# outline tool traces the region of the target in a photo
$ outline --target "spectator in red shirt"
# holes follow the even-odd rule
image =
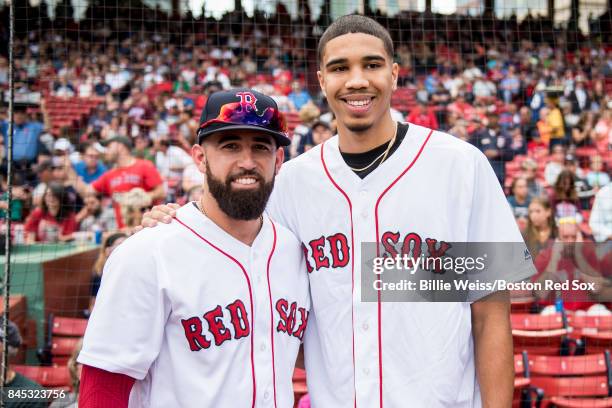
[[[118,227],[121,228],[134,226],[127,218],[126,214],[135,212],[165,197],[165,191],[162,179],[158,171],[151,162],[135,158],[131,153],[132,143],[130,139],[124,136],[118,136],[102,142],[107,147],[106,156],[108,163],[113,163],[115,167],[105,173],[91,184],[86,184],[71,170],[75,186],[80,195],[84,197],[93,192],[112,197]],[[128,196],[124,193],[135,193]]]
[[[65,242],[73,239],[73,234],[78,228],[74,211],[73,206],[65,189],[62,185],[55,182],[50,182],[47,186],[42,200],[41,207],[36,208],[25,221],[26,241],[28,243],[41,242],[45,243],[60,242]]]
[[[559,237],[554,244],[543,251],[537,256],[534,262],[539,274],[533,280],[542,283],[546,280],[563,283],[569,281],[571,286],[571,281],[576,280],[584,282],[603,281],[601,264],[595,252],[595,245],[586,243],[581,234],[575,218],[567,217],[558,221]],[[552,304],[559,295],[563,301],[565,310],[587,310],[597,298],[597,293],[601,288],[594,291],[584,290],[564,290],[557,293],[545,289],[535,292],[536,297],[544,304]]]
[[[420,102],[410,113],[405,121],[436,130],[439,128],[438,122],[434,113],[432,110],[428,109],[428,107],[424,102]]]

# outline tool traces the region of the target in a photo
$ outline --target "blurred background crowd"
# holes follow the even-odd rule
[[[281,4],[272,16],[228,13],[219,21],[212,19],[155,19],[160,10],[130,9],[126,12],[152,13],[149,19],[135,21],[125,18],[103,21],[88,11],[86,20],[74,22],[64,2],[53,22],[44,15],[43,7],[18,9],[26,20],[18,30],[14,49],[17,104],[15,113],[14,162],[16,168],[13,207],[0,203],[15,223],[17,242],[46,242],[94,239],[100,232],[128,231],[139,223],[142,210],[157,202],[184,202],[199,198],[203,178],[189,156],[202,107],[211,91],[248,85],[274,97],[286,114],[293,143],[285,154],[289,160],[335,134],[335,122],[316,84],[316,41],[322,30],[319,23],[306,25],[308,15],[292,21]],[[431,15],[424,19],[422,13],[405,12],[394,18],[374,15],[394,36],[401,80],[392,100],[393,114],[397,119],[445,131],[480,148],[489,159],[505,191],[519,223],[533,249],[546,242],[540,221],[534,219],[535,207],[542,207],[547,225],[572,217],[582,236],[603,242],[612,236],[605,200],[609,196],[612,132],[612,50],[602,26],[609,22],[609,15],[590,22],[594,29],[586,36],[575,30],[554,27],[548,18],[528,16],[519,23],[514,16],[503,20],[492,16]],[[0,113],[2,167],[6,169],[5,141],[7,112],[5,104]],[[6,55],[0,55],[0,89],[7,89],[8,65]],[[117,178],[126,168],[139,176]],[[4,171],[1,189],[6,190]]]

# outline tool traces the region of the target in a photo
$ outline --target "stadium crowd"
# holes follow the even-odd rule
[[[293,143],[286,156],[291,158],[334,135],[334,121],[312,77],[314,71],[311,41],[318,33],[317,25],[306,30],[303,25],[283,21],[283,8],[267,25],[254,26],[258,16],[225,33],[220,26],[205,22],[203,33],[181,33],[137,31],[123,36],[124,19],[114,23],[91,23],[91,31],[83,29],[77,42],[69,30],[30,30],[16,41],[15,85],[19,103],[15,115],[14,162],[16,170],[13,207],[9,211],[14,222],[25,223],[25,232],[17,234],[17,242],[46,242],[85,239],[85,233],[131,228],[139,223],[140,210],[154,203],[197,199],[203,178],[192,163],[188,151],[193,142],[200,111],[208,94],[216,90],[248,85],[274,97],[288,117]],[[394,20],[383,18],[397,41],[396,59],[400,66],[400,87],[393,98],[394,115],[400,120],[444,130],[479,147],[489,159],[508,196],[519,223],[532,242],[535,228],[530,208],[532,198],[545,198],[552,211],[550,219],[574,218],[582,233],[602,242],[611,238],[609,221],[601,205],[594,205],[609,196],[612,131],[611,70],[611,49],[597,44],[597,37],[585,37],[573,47],[564,42],[571,36],[561,30],[532,32],[529,25],[538,26],[530,16],[519,25],[515,20],[481,19],[467,31],[460,22],[471,17],[445,16],[419,20],[409,13]],[[426,31],[414,30],[416,36],[406,40],[406,29],[422,28],[446,21],[446,30],[434,31],[430,42],[418,41]],[[0,55],[0,87],[6,90],[8,79],[8,58]],[[482,42],[476,38],[492,29],[500,41]],[[5,136],[8,128],[5,106],[0,129]],[[28,104],[30,94],[41,94],[39,104]],[[2,145],[2,162],[6,169],[6,154]],[[557,32],[564,34],[553,40],[549,35]],[[546,26],[546,19],[540,18],[539,28]],[[237,19],[234,12],[223,19]]]

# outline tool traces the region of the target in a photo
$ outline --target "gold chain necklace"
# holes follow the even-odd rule
[[[395,132],[392,138],[389,142],[387,147],[383,153],[375,158],[371,163],[366,166],[362,168],[356,168],[349,166],[349,168],[355,172],[361,172],[366,170],[373,166],[382,156],[382,160],[379,162],[378,166],[380,166],[386,159],[396,139],[397,133],[397,122]]]

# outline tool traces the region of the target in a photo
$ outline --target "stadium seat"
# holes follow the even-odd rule
[[[568,329],[543,330],[539,331],[533,330],[521,330],[513,329],[512,331],[513,341],[515,352],[526,351],[530,354],[551,355],[560,355],[562,343],[567,339]]]
[[[612,349],[612,332],[608,331],[604,332],[600,332],[594,333],[583,331],[582,337],[586,348],[586,352],[590,354],[599,353]]]
[[[38,350],[38,357],[42,365],[65,365],[72,354],[75,347],[84,334],[87,323],[86,319],[77,318],[57,317],[49,313],[45,346]]]
[[[531,386],[528,357],[528,353],[524,351],[520,354],[514,354],[514,364],[515,376],[514,383],[513,408],[522,408],[539,407],[543,396],[543,391],[535,387]]]
[[[563,317],[561,313],[557,313],[550,315],[546,315],[523,313],[511,313],[511,321],[512,329],[521,330],[551,330],[564,328]]]
[[[50,367],[37,366],[19,365],[11,365],[12,369],[28,378],[32,379],[44,387],[56,388],[71,387],[71,381],[69,372],[66,366]]]
[[[597,406],[608,406],[612,382],[612,378],[610,370],[610,353],[602,353],[597,355],[573,356],[529,356],[529,368],[531,375],[531,384],[543,390],[545,395],[544,401],[546,406],[586,406],[590,407]],[[607,397],[603,399],[594,397]]]
[[[523,298],[511,299],[511,313],[514,314],[528,313],[535,305],[535,300],[532,296],[527,298]]]
[[[585,330],[588,332],[603,332],[612,331],[612,315],[592,316],[571,314],[568,318],[569,325],[575,329],[580,331]]]
[[[58,317],[54,317],[52,322],[49,322],[53,325],[52,330],[52,335],[62,336],[66,336],[81,337],[85,334],[85,330],[88,322],[88,320],[83,318],[76,318],[62,317],[56,316]]]
[[[306,373],[304,369],[299,368],[295,368],[293,375],[293,381],[305,381],[306,379]]]
[[[298,405],[297,404],[301,397],[305,395],[308,391],[307,392],[306,378],[306,374],[305,369],[295,368],[292,380],[293,381],[294,397],[294,405]]]

